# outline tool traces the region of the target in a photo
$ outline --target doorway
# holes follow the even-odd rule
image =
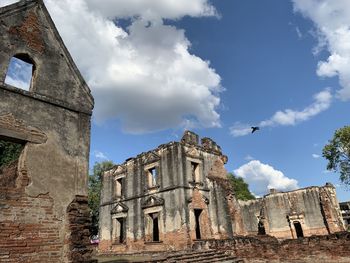
[[[158,242],[160,241],[159,236],[159,223],[158,221],[159,213],[150,213],[149,216],[151,217],[152,221],[152,242]]]
[[[201,239],[200,221],[200,216],[202,212],[202,209],[194,209],[195,221],[195,225],[196,239]]]
[[[297,237],[297,238],[304,237],[302,228],[300,222],[293,222]]]

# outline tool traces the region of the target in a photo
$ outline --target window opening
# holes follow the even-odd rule
[[[153,168],[148,169],[147,175],[148,183],[148,187],[153,187],[157,185],[158,176],[156,167],[151,167]]]
[[[199,164],[194,162],[191,162],[191,166],[192,180],[195,182],[199,182]]]
[[[121,197],[123,192],[123,181],[121,180],[123,180],[121,177],[119,180],[118,178],[115,182],[115,197]]]
[[[20,54],[15,56],[11,58],[5,79],[5,83],[12,86],[25,90],[29,91],[32,83],[35,67],[33,62],[28,55],[24,54]]]
[[[294,223],[294,227],[296,232],[297,238],[302,237],[304,237],[302,228],[300,222],[294,222],[293,225]]]
[[[151,217],[153,226],[152,227],[152,241],[154,242],[158,242],[160,241],[159,236],[159,226],[158,215],[160,214],[156,213],[150,213],[149,216]]]
[[[17,173],[18,167],[18,160],[22,151],[24,147],[24,145],[20,143],[17,143],[9,141],[1,140],[0,138],[0,186],[9,187],[15,187],[15,183],[18,175]]]
[[[117,240],[119,243],[123,243],[124,242],[126,237],[125,228],[125,218],[117,218],[117,220],[119,224],[119,237],[118,235]]]
[[[202,210],[203,209],[194,209],[195,221],[195,225],[196,239],[201,239],[200,222],[200,217]]]

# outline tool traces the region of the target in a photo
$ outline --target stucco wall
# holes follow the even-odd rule
[[[0,231],[13,228],[14,232],[9,233],[5,239],[10,246],[0,248],[9,260],[21,253],[23,262],[68,262],[70,257],[71,225],[67,215],[67,207],[79,196],[87,196],[87,184],[90,130],[90,121],[93,105],[93,99],[90,92],[67,51],[42,1],[19,1],[21,2],[0,9],[0,138],[7,140],[17,140],[25,145],[18,164],[18,178],[14,189],[6,188],[0,190],[7,195],[0,197]],[[35,69],[33,73],[30,91],[22,90],[4,83],[10,60],[13,56],[23,57],[23,55],[30,59]],[[26,232],[15,234],[15,224],[19,224],[23,229],[38,233],[28,236]],[[46,235],[44,239],[40,239],[36,241],[34,250],[28,248],[32,245],[34,235]],[[18,240],[24,241],[23,250],[18,248]],[[82,209],[86,209],[87,203],[82,203]],[[39,205],[44,205],[44,209],[38,209]]]
[[[267,234],[280,238],[297,238],[294,222],[300,222],[304,236],[319,235],[325,235],[345,230],[341,219],[339,207],[336,197],[334,188],[330,183],[323,187],[309,187],[289,192],[281,192],[271,193],[263,197],[256,200],[246,201],[240,201],[241,210],[246,233],[251,234],[258,234],[258,225],[259,219],[263,223]],[[240,235],[245,233],[236,233]]]
[[[201,238],[226,238],[232,236],[232,229],[227,204],[221,200],[225,198],[225,194],[221,188],[208,178],[213,169],[217,170],[215,163],[219,162],[221,170],[217,172],[222,177],[226,177],[226,171],[222,160],[226,160],[218,146],[212,140],[205,138],[200,145],[197,135],[191,132],[186,132],[181,142],[173,142],[159,146],[158,148],[130,159],[123,164],[116,166],[111,170],[104,173],[100,215],[100,234],[101,242],[99,247],[101,252],[116,251],[128,252],[138,250],[175,250],[189,248],[196,237],[194,208],[202,211],[199,217]],[[112,217],[121,215],[126,217],[126,241],[122,244],[114,244]],[[148,215],[150,211],[158,211],[160,215],[159,227],[160,233],[160,242],[149,242],[148,231]],[[157,187],[148,189],[147,168],[155,166],[158,172]],[[114,197],[116,189],[115,181],[119,178],[123,178],[123,197]],[[198,164],[197,181],[193,181],[191,166],[191,162]],[[115,215],[111,211],[120,204],[126,206],[128,211],[121,211]],[[154,197],[155,204],[148,207],[146,203]]]

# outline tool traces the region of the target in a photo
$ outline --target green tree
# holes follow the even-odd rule
[[[231,173],[227,173],[229,174],[227,175],[230,181],[235,193],[237,199],[242,200],[250,200],[255,199],[254,195],[249,191],[249,186],[241,177],[237,177]]]
[[[96,162],[93,167],[92,172],[93,173],[89,175],[88,186],[88,201],[89,207],[91,210],[92,224],[91,231],[90,231],[92,235],[97,235],[98,233],[99,216],[100,196],[102,184],[102,175],[104,171],[108,170],[114,166],[112,165],[114,165],[112,161],[103,161],[105,162],[98,163]]]
[[[3,167],[1,166],[9,164],[12,162],[18,159],[22,150],[23,150],[23,145],[6,141],[0,140],[0,167]]]
[[[340,172],[340,179],[345,185],[350,185],[350,126],[346,126],[335,131],[333,138],[330,140],[328,144],[324,146],[323,151],[323,156],[328,160],[327,169],[336,172]]]

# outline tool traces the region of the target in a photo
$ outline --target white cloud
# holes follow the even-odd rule
[[[149,0],[145,1],[137,0],[73,0],[44,0],[51,15],[64,41],[72,55],[75,62],[92,90],[95,100],[94,119],[98,122],[102,122],[108,119],[119,119],[125,131],[133,133],[149,132],[182,126],[191,127],[220,127],[220,116],[217,111],[220,101],[219,94],[222,90],[220,76],[210,66],[210,62],[190,53],[191,42],[186,38],[184,30],[163,23],[163,19],[179,19],[186,15],[195,17],[216,15],[215,8],[206,0]],[[127,31],[118,25],[119,18],[131,18]]]
[[[317,159],[321,157],[319,154],[312,154],[312,157],[315,159]]]
[[[29,88],[30,83],[28,83],[19,79],[15,79],[9,76],[6,76],[5,81],[6,84],[28,91],[29,90],[28,86]]]
[[[247,124],[239,123],[241,122],[236,122],[229,128],[230,130],[230,134],[234,136],[235,137],[244,136],[250,134],[252,130],[251,127],[251,125]]]
[[[217,15],[215,8],[209,4],[207,0],[175,0],[177,1],[169,0],[102,0],[87,0],[87,4],[91,10],[97,10],[107,17],[122,17],[127,18],[136,16],[140,16],[145,19],[150,20],[158,19],[160,18],[177,19],[187,15],[195,17],[204,16],[210,16]]]
[[[287,191],[294,190],[299,188],[297,180],[288,178],[280,171],[275,169],[271,166],[267,164],[264,164],[257,160],[253,160],[248,163],[243,165],[234,171],[234,174],[243,178],[249,185],[250,190],[256,194],[261,196],[267,193],[269,189],[273,188],[281,191]]]
[[[300,27],[295,27],[296,32],[299,39],[301,39],[303,36],[299,28]]]
[[[349,0],[293,0],[295,11],[300,13],[312,20],[315,26],[319,43],[316,49],[318,52],[322,47],[327,49],[330,54],[326,61],[321,61],[318,63],[317,74],[322,77],[329,77],[338,76],[341,87],[337,94],[340,99],[345,100],[350,100],[350,5]]]
[[[95,158],[102,160],[108,160],[108,158],[103,152],[96,150],[95,149],[94,154]]]
[[[292,126],[302,122],[306,121],[322,112],[326,110],[330,107],[333,97],[329,89],[326,89],[318,93],[313,96],[314,102],[310,105],[300,111],[295,110],[287,109],[283,111],[277,111],[270,119],[262,121],[257,126],[264,127],[289,126]],[[237,122],[230,128],[230,133],[235,137],[247,135],[251,132],[251,125]]]
[[[20,0],[0,0],[0,7],[12,4],[19,1]]]
[[[249,161],[256,159],[255,158],[248,154],[249,155],[245,156],[244,160]]]

